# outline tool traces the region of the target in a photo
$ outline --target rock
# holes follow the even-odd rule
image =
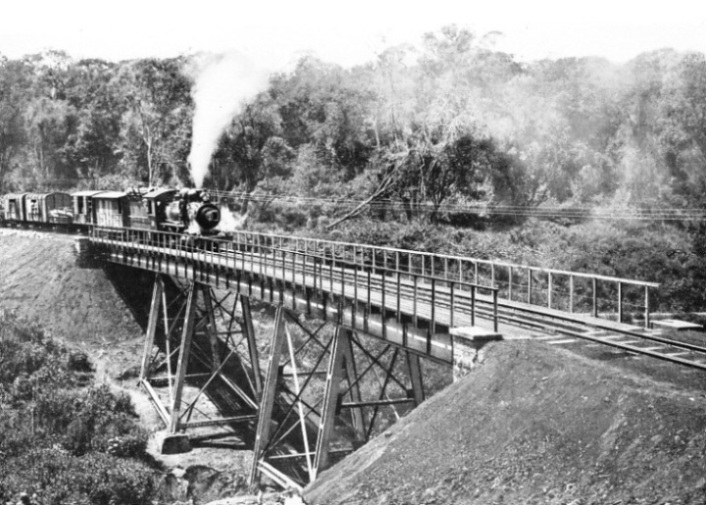
[[[161,454],[178,454],[190,452],[192,448],[188,436],[184,434],[167,434],[163,432],[156,434],[158,444],[161,448]]]

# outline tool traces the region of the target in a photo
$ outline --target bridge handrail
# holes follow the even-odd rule
[[[272,245],[252,244],[238,243],[242,245],[252,245],[282,252],[291,253],[324,260],[330,260],[334,262],[358,267],[367,266],[378,272],[389,272],[395,274],[412,274],[420,278],[459,285],[463,285],[480,289],[487,290],[491,292],[500,290],[497,286],[490,286],[460,279],[454,279],[430,274],[410,272],[411,271],[389,267],[382,265],[363,265],[359,262],[339,257],[323,254],[318,254],[299,249],[295,249]],[[294,240],[302,237],[295,237]]]
[[[154,252],[156,248],[178,251],[182,257],[193,262],[208,262],[209,254],[212,261],[215,254],[221,250],[240,253],[240,258],[234,255],[232,267],[237,270],[239,262],[243,261],[243,270],[248,254],[247,250],[237,247],[250,247],[250,252],[253,256],[250,260],[253,269],[255,254],[261,270],[263,266],[282,268],[284,282],[288,280],[285,273],[290,267],[293,275],[292,282],[296,283],[297,267],[304,267],[300,272],[306,274],[306,268],[320,268],[321,288],[327,288],[323,285],[324,261],[331,261],[327,279],[332,294],[337,295],[332,283],[341,281],[341,296],[349,297],[345,290],[346,276],[358,278],[361,265],[357,262],[320,254],[315,251],[302,251],[270,244],[265,244],[214,237],[198,237],[200,247],[186,250],[172,247],[174,241],[182,241],[186,237],[181,233],[128,228],[104,227],[91,227],[90,236],[98,243],[119,243],[120,248],[139,251]],[[476,302],[483,302],[476,297],[476,291],[490,293],[488,301],[492,306],[493,319],[495,332],[498,326],[498,288],[457,279],[452,279],[380,266],[368,269],[367,287],[368,293],[375,291],[381,293],[383,306],[387,308],[385,293],[396,292],[389,297],[398,299],[395,305],[399,311],[401,304],[400,287],[411,288],[413,292],[415,318],[417,300],[429,298],[431,302],[430,322],[432,327],[436,326],[435,310],[436,302],[449,307],[451,326],[454,321],[454,312],[470,314],[471,320],[475,321]],[[258,247],[282,253],[282,261],[276,255],[269,258],[260,251],[254,252]],[[371,270],[378,276],[379,289],[374,288],[375,284],[371,284]],[[459,303],[466,299],[472,304],[469,313]],[[403,277],[409,277],[405,284],[400,284]],[[293,261],[286,260],[287,254],[292,255]],[[306,258],[314,259],[314,263],[306,262]],[[303,258],[302,262],[295,261],[297,256]],[[348,271],[344,268],[348,266],[356,267]],[[357,293],[358,280],[354,284]],[[147,244],[148,239],[154,243]],[[252,235],[241,235],[248,238]],[[333,268],[336,264],[335,275]],[[316,270],[314,275],[316,283]]]
[[[660,283],[610,276],[542,267],[536,266],[470,257],[444,254],[374,245],[305,237],[239,230],[234,234],[242,234],[255,235],[270,238],[276,238],[290,240],[303,240],[357,248],[364,248],[395,253],[401,253],[457,261],[476,262],[489,265],[530,270],[541,273],[549,273],[600,280],[653,288],[659,287]]]
[[[456,279],[452,279],[435,275],[411,272],[394,268],[386,267],[381,265],[377,265],[371,268],[376,272],[385,272],[395,274],[410,274],[425,280],[475,288],[490,292],[495,292],[500,291],[498,287],[492,286]],[[269,245],[251,244],[258,246],[274,250],[317,259],[326,260],[330,260],[336,263],[352,266],[362,266],[357,262],[348,260],[344,258],[337,258],[326,255]],[[119,233],[127,231],[139,234],[148,234],[170,236],[174,238],[183,238],[183,234],[175,232],[161,231],[156,232],[133,228],[112,227],[100,226],[93,226],[92,228],[102,231]],[[197,240],[205,242],[213,242],[228,245],[234,242],[220,237],[202,237]],[[201,253],[214,253],[214,251],[205,248],[198,251]],[[93,238],[101,239],[92,234]],[[251,245],[241,243],[239,245]],[[139,244],[135,248],[140,249]]]
[[[379,246],[305,237],[287,236],[279,234],[239,230],[235,234],[255,236],[271,240],[276,239],[282,241],[303,241],[332,247],[335,254],[335,247],[351,248],[355,257],[361,249],[370,251],[375,266],[375,252],[382,252],[387,262],[387,253],[397,254],[395,262],[399,265],[399,254],[407,255],[411,258],[418,257],[422,259],[421,268],[424,274],[426,259],[431,259],[429,267],[434,275],[435,260],[443,261],[444,277],[449,278],[449,261],[458,265],[458,276],[462,278],[464,271],[463,264],[472,266],[475,283],[479,283],[478,265],[490,266],[490,283],[496,285],[496,269],[505,269],[507,278],[506,299],[513,300],[513,269],[527,272],[527,304],[539,305],[532,300],[532,275],[537,274],[546,274],[547,280],[546,306],[552,309],[552,286],[554,278],[566,278],[569,282],[569,295],[568,308],[571,313],[574,309],[574,278],[589,279],[592,283],[591,291],[592,311],[594,317],[598,317],[599,310],[597,281],[612,284],[617,292],[615,303],[618,319],[623,320],[623,288],[629,286],[643,289],[644,304],[642,305],[645,327],[649,327],[649,289],[660,287],[660,283],[595,274],[508,263],[500,261],[416,251],[383,246]],[[408,264],[411,272],[412,261]]]
[[[615,277],[521,265],[467,257],[438,254],[403,249],[297,236],[239,230],[234,232],[231,238],[213,237],[208,239],[226,243],[233,242],[245,248],[252,247],[294,251],[318,252],[322,258],[340,262],[343,256],[351,258],[350,264],[367,268],[372,267],[375,271],[416,273],[445,281],[467,282],[470,276],[476,286],[495,287],[505,286],[498,294],[504,299],[553,308],[559,307],[573,314],[575,307],[583,307],[596,317],[608,307],[616,308],[618,319],[622,322],[624,305],[628,303],[639,307],[633,300],[644,297],[643,311],[645,326],[649,326],[649,290],[660,284]],[[645,293],[628,292],[629,300],[624,300],[623,288],[631,286],[641,288]],[[587,279],[593,282],[590,287],[583,284],[575,286],[575,278]],[[483,277],[489,280],[489,285],[480,282]],[[535,279],[537,272],[547,275]],[[597,281],[612,284],[598,286]],[[479,272],[479,265],[483,266],[483,271]],[[558,293],[561,299],[556,303]],[[175,238],[182,235],[174,233]],[[388,268],[391,263],[394,268]],[[577,298],[579,305],[575,304]]]

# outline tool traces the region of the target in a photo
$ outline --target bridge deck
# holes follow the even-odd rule
[[[569,311],[552,307],[552,272],[549,272],[548,307],[516,300],[518,293],[506,290],[499,300],[499,289],[464,280],[479,280],[478,263],[470,263],[467,269],[459,258],[456,269],[449,267],[449,257],[441,257],[435,270],[435,258],[428,262],[428,254],[421,255],[418,263],[412,250],[406,258],[400,251],[346,244],[341,249],[337,243],[295,238],[275,237],[243,232],[231,241],[212,239],[185,240],[183,236],[171,233],[119,229],[93,228],[90,240],[106,248],[110,260],[154,271],[223,286],[275,303],[283,303],[292,310],[312,313],[338,320],[350,328],[376,336],[447,364],[451,361],[450,328],[462,326],[491,325],[496,332],[499,320],[530,326],[540,320],[538,328],[551,318],[557,326],[596,328],[619,333],[633,333],[640,328],[597,316],[595,298],[592,312],[574,312],[574,302],[569,302]],[[529,271],[527,299],[531,301],[533,272]],[[616,278],[618,292],[631,281]],[[646,293],[651,284],[634,281]],[[508,274],[511,287],[514,270],[511,265]],[[492,270],[493,278],[501,277]]]

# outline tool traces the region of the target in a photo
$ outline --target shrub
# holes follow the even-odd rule
[[[24,327],[6,314],[0,314],[0,359],[4,365],[0,368],[0,503],[13,499],[21,492],[36,493],[38,503],[67,503],[87,505],[148,504],[156,495],[156,474],[146,463],[147,432],[138,424],[134,408],[128,395],[113,395],[107,386],[76,388],[76,375],[84,377],[89,364],[85,355],[75,354],[70,357],[67,351],[49,339],[35,326]]]
[[[138,505],[150,503],[156,489],[157,473],[143,463],[133,460],[118,458],[104,454],[94,453],[81,457],[75,457],[66,452],[52,449],[30,451],[3,464],[0,468],[0,482],[4,482],[4,494],[9,497],[23,491],[37,494],[39,503],[83,503],[95,505]]]

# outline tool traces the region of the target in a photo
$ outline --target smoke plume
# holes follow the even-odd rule
[[[225,54],[204,54],[194,59],[187,71],[194,80],[192,95],[195,106],[193,121],[192,146],[188,159],[192,178],[196,187],[200,189],[208,172],[210,161],[222,134],[232,119],[241,109],[244,103],[266,88],[268,75],[239,53],[232,52]]]

